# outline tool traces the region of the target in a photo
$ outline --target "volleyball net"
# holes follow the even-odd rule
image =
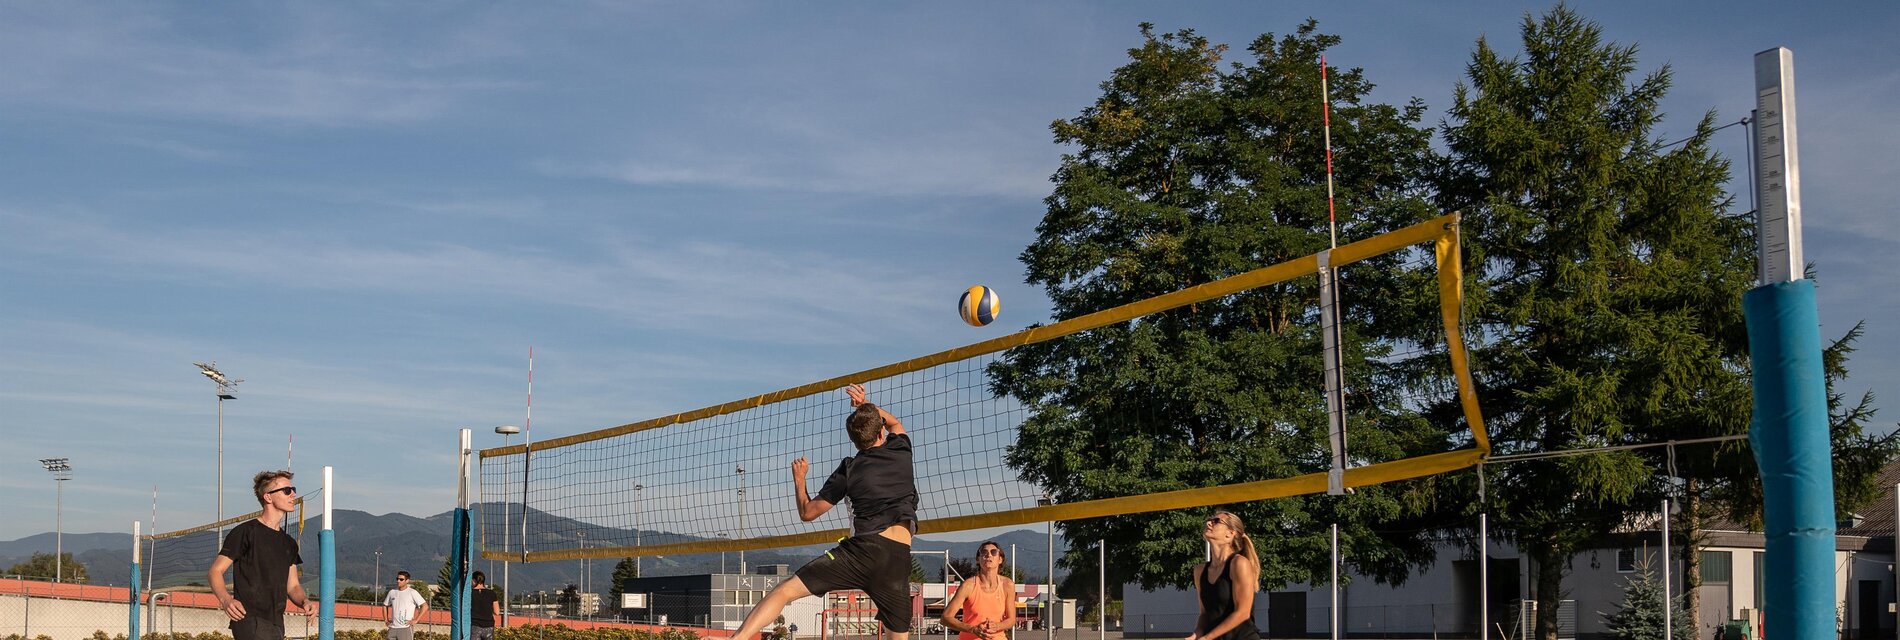
[[[238,524],[261,517],[263,512],[259,510],[221,520],[164,532],[141,536],[141,543],[144,547],[143,570],[149,581],[138,586],[159,589],[179,587],[203,587],[210,565],[221,550],[222,535]],[[320,559],[315,551],[317,506],[321,501],[324,490],[319,488],[298,497],[297,510],[286,515],[282,530],[298,540],[304,562],[300,569],[305,580],[315,580],[320,569]]]
[[[544,441],[480,450],[472,481],[479,492],[476,526],[482,558],[523,562],[735,551],[828,543],[848,534],[846,509],[809,522],[800,522],[787,497],[790,464],[800,456],[812,462],[807,486],[815,492],[842,458],[856,453],[842,429],[850,408],[842,386],[865,383],[871,400],[898,417],[913,434],[920,534],[1210,506],[1327,492],[1433,475],[1477,465],[1490,451],[1465,357],[1461,328],[1462,288],[1457,217],[1454,213],[1354,243],[1144,300],[929,355],[691,411]],[[1314,451],[1301,453],[1288,476],[1050,504],[1029,473],[1006,462],[1025,424],[1038,410],[1000,389],[993,374],[1018,350],[1049,342],[1119,339],[1143,323],[1174,322],[1183,309],[1212,309],[1250,296],[1312,299],[1314,304],[1279,320],[1315,336],[1313,352],[1287,356],[1312,369],[1311,387],[1276,391],[1299,396],[1297,415],[1257,428],[1316,431]],[[1354,318],[1354,322],[1424,323],[1423,329],[1387,336],[1341,331],[1339,319],[1373,300],[1417,311],[1402,318]],[[1465,430],[1434,442],[1406,444],[1391,438],[1349,438],[1349,425],[1363,433],[1428,420],[1454,421]],[[1105,405],[1146,412],[1137,389],[1127,398],[1103,398]],[[1091,414],[1094,420],[1119,420],[1113,411]],[[1155,421],[1156,415],[1126,415],[1125,419]]]
[[[212,563],[221,551],[223,530],[266,515],[262,509],[215,522],[143,536],[136,521],[133,527],[135,545],[130,566],[131,583],[128,605],[128,637],[140,637],[141,591],[148,597],[155,628],[159,594],[166,593],[172,606],[180,603],[180,593],[210,593],[205,581]],[[332,467],[326,466],[320,469],[320,487],[304,493],[297,498],[295,510],[283,516],[282,531],[297,540],[302,561],[299,576],[313,602],[319,606],[315,616],[319,637],[324,640],[334,638],[336,575],[333,498],[336,494]],[[189,606],[216,608],[217,600],[198,595]]]

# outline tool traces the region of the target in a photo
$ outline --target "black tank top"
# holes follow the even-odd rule
[[[1236,607],[1233,597],[1232,561],[1240,556],[1236,554],[1230,557],[1218,580],[1208,581],[1206,577],[1213,572],[1211,564],[1203,570],[1203,575],[1197,585],[1201,612],[1196,627],[1196,633],[1204,633],[1219,625],[1221,621],[1234,612]],[[1237,627],[1223,635],[1204,640],[1258,640],[1260,636],[1250,609],[1245,620]]]

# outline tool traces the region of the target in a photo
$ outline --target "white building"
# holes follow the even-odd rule
[[[1395,589],[1355,575],[1340,592],[1341,633],[1353,637],[1476,637],[1479,626],[1478,564],[1469,549],[1457,544],[1440,545],[1437,560]],[[1888,609],[1895,602],[1895,511],[1900,508],[1893,487],[1900,482],[1900,463],[1890,464],[1876,482],[1889,491],[1837,528],[1835,566],[1842,639],[1869,640],[1894,636],[1896,615]],[[1660,531],[1655,529],[1619,533],[1572,557],[1564,571],[1565,607],[1559,610],[1560,638],[1598,639],[1605,637],[1604,615],[1618,610],[1627,581],[1645,561],[1660,575]],[[1731,620],[1748,620],[1755,630],[1774,622],[1761,620],[1764,535],[1729,522],[1708,525],[1703,545],[1698,550],[1701,575],[1698,639],[1712,638],[1717,627]],[[1526,637],[1524,609],[1534,607],[1534,574],[1540,569],[1512,545],[1495,539],[1490,545],[1491,638]],[[1296,585],[1260,594],[1255,601],[1255,620],[1263,635],[1272,638],[1328,637],[1331,623],[1331,591],[1326,586]],[[1181,637],[1192,631],[1199,606],[1192,591],[1170,590],[1148,592],[1131,583],[1124,588],[1124,622],[1129,637]],[[1677,591],[1684,585],[1682,558],[1672,558],[1672,579]]]

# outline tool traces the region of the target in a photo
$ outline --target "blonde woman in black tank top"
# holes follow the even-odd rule
[[[1195,565],[1194,578],[1200,612],[1194,631],[1186,640],[1257,640],[1260,636],[1252,614],[1260,571],[1257,552],[1241,521],[1231,512],[1217,511],[1204,522],[1203,536],[1212,551],[1210,562]]]

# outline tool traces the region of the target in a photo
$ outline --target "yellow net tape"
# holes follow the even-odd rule
[[[1318,270],[1318,255],[1310,255],[1175,292],[930,355],[700,409],[534,443],[532,451],[550,450],[728,414],[834,390],[851,383],[882,379],[1057,338],[1313,274]],[[1359,466],[1345,471],[1345,486],[1358,487],[1428,476],[1476,466],[1490,454],[1490,444],[1477,401],[1462,336],[1463,294],[1457,214],[1453,213],[1331,250],[1329,263],[1335,268],[1420,244],[1432,243],[1446,344],[1456,378],[1458,399],[1473,442],[1473,448]],[[918,525],[919,533],[938,533],[1059,520],[1069,520],[1227,504],[1319,493],[1328,489],[1325,472],[1287,478],[923,520]],[[484,551],[485,558],[543,561],[734,551],[829,543],[849,533],[844,528],[784,535],[526,552]],[[531,446],[523,444],[480,450],[481,458],[524,454]]]

